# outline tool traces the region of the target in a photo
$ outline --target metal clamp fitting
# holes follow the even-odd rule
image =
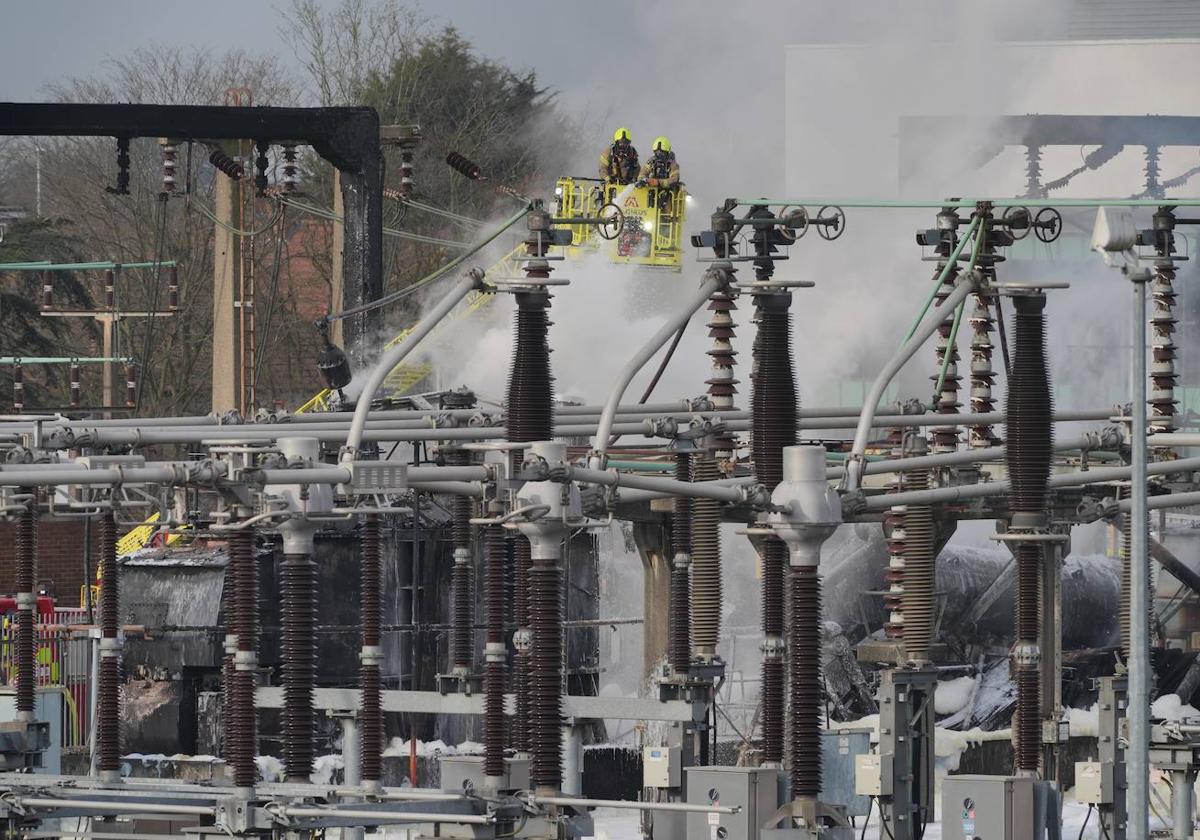
[[[1013,662],[1019,667],[1024,666],[1038,666],[1041,660],[1040,649],[1038,644],[1022,643],[1013,646],[1012,653]]]

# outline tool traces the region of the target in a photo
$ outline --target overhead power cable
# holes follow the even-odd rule
[[[518,222],[524,219],[528,208],[524,207],[512,215],[480,242],[444,265],[417,281],[382,298],[325,316],[321,321],[326,323],[350,317],[388,305],[407,296],[428,285],[452,271],[481,250]]]
[[[385,235],[443,247],[458,248],[469,248],[470,244],[461,241],[440,238],[385,227],[381,230]],[[286,205],[307,213],[336,222],[344,222],[344,217],[336,214],[330,210],[289,199],[279,197],[280,205]]]

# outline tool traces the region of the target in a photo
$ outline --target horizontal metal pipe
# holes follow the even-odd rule
[[[60,809],[81,810],[122,814],[160,814],[171,815],[214,816],[217,810],[212,806],[167,804],[161,803],[123,802],[104,800],[43,798],[23,798],[18,800],[23,807],[35,809]]]
[[[372,798],[401,801],[457,801],[465,798],[463,794],[454,793],[431,789],[386,787],[379,791],[368,791],[359,787],[342,787],[334,789],[334,793],[339,796],[364,796],[369,794]]]
[[[923,456],[867,462],[862,474],[888,474],[903,471],[967,464],[971,464],[1002,460],[1006,457],[1007,448],[1004,444],[985,448],[969,449]],[[1055,442],[1054,450],[1059,452],[1076,450],[1091,451],[1100,448],[1095,445],[1099,442],[1094,434],[1081,436]],[[826,469],[826,479],[840,479],[845,473],[845,466],[839,466]]]
[[[1193,446],[1200,446],[1200,434],[1190,433],[1158,433],[1147,436],[1147,443],[1151,446],[1180,446],[1184,447]]]
[[[1147,507],[1151,510],[1200,505],[1200,492],[1185,492],[1151,496],[1147,499]],[[1119,502],[1118,509],[1127,514],[1132,508],[1132,499],[1126,499]]]
[[[285,816],[300,819],[316,819],[329,818],[363,820],[385,824],[392,822],[417,822],[480,825],[489,825],[494,823],[494,818],[488,815],[411,812],[357,809],[286,807],[281,810]]]
[[[645,811],[668,811],[692,813],[727,814],[736,814],[741,812],[740,805],[736,807],[693,804],[676,802],[646,802],[640,801],[596,799],[573,797],[530,795],[528,801],[532,804],[555,805],[579,807],[612,808]]]
[[[417,482],[409,481],[407,486],[416,490],[453,495],[463,495],[478,498],[484,498],[485,490],[483,484],[451,481],[441,482]]]
[[[744,500],[744,494],[735,487],[709,482],[684,482],[666,478],[584,468],[572,466],[569,471],[570,478],[581,482],[609,486],[651,490],[670,495],[712,499],[724,502],[736,503]]]
[[[940,503],[1002,495],[1008,492],[1010,486],[1007,480],[938,488],[928,490],[881,494],[867,499],[865,507],[867,511],[882,510],[895,505],[925,503]],[[1096,483],[1129,480],[1132,468],[1124,466],[1082,470],[1051,475],[1048,482],[1050,488],[1068,487]],[[1200,469],[1200,457],[1156,462],[1147,465],[1147,475],[1159,475]]]
[[[349,414],[330,413],[321,415],[295,415],[283,422],[220,423],[209,417],[128,418],[107,420],[47,420],[40,423],[44,434],[59,429],[81,432],[125,430],[130,436],[125,438],[113,437],[114,445],[134,445],[133,433],[138,432],[143,441],[159,440],[150,434],[167,428],[188,436],[188,441],[284,436],[311,437],[318,431],[347,430],[350,423]],[[482,429],[504,429],[500,426],[438,428],[432,424],[436,418],[446,416],[462,419],[483,415],[502,417],[502,412],[481,412],[474,410],[452,410],[445,412],[373,412],[368,421],[367,430],[424,430],[454,434]],[[722,411],[692,411],[668,410],[656,405],[633,406],[619,414],[625,419],[617,426],[624,428],[650,420],[672,419],[684,422],[695,417],[732,423],[751,419],[748,410]],[[859,416],[851,406],[799,410],[800,429],[845,429],[854,427]],[[887,423],[876,423],[876,427],[915,427],[945,425],[947,415],[925,414],[904,414],[891,409],[877,411],[875,417],[888,417]],[[1053,418],[1058,422],[1100,420],[1118,416],[1112,409],[1058,411]],[[995,425],[1007,422],[1003,411],[979,414],[952,415],[960,425]],[[564,415],[560,409],[558,417],[570,416],[569,430],[586,428],[593,431],[600,415],[596,412]],[[33,432],[35,423],[24,420],[0,422],[0,434]]]

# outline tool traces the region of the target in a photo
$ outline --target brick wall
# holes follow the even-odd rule
[[[39,520],[37,581],[62,605],[78,606],[81,588],[84,580],[84,521],[80,519],[59,519],[44,517]],[[15,559],[15,522],[0,522],[0,593],[14,593]],[[92,530],[93,543],[91,562],[93,570],[98,559],[98,550],[95,543],[96,529],[94,524]]]

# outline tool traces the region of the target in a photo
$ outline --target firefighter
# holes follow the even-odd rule
[[[645,186],[658,187],[667,190],[673,190],[678,188],[680,181],[680,171],[669,140],[664,136],[659,136],[654,141],[652,149],[652,155],[642,166],[638,176],[638,186]]]
[[[627,185],[634,182],[639,170],[638,154],[632,144],[630,131],[623,127],[616,130],[612,144],[601,152],[599,164],[599,175],[602,180],[614,184]]]

